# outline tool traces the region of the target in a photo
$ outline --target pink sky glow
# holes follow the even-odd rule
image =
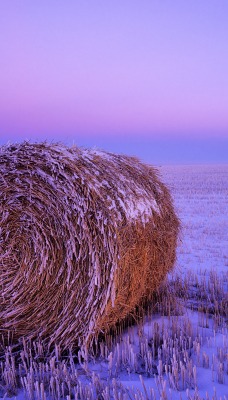
[[[42,139],[75,141],[77,137],[91,138],[91,144],[96,145],[96,137],[129,137],[154,139],[163,138],[215,138],[224,139],[228,137],[228,45],[228,2],[224,0],[215,1],[209,0],[190,1],[174,0],[150,0],[84,1],[24,0],[13,1],[1,0],[0,5],[0,143],[4,143],[8,140]]]

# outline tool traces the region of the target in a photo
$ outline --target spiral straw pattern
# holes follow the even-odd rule
[[[15,339],[22,337],[30,339],[41,338],[51,343],[57,343],[65,347],[89,343],[93,337],[101,331],[106,331],[118,321],[125,317],[157,288],[174,263],[179,224],[169,192],[159,179],[155,169],[142,163],[134,158],[93,150],[80,149],[76,147],[68,148],[61,144],[31,143],[24,143],[0,147],[0,334],[5,335],[11,334]]]

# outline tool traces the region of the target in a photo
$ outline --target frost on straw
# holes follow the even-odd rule
[[[15,340],[23,336],[29,339],[40,337],[50,343],[57,343],[65,348],[69,346],[87,344],[101,331],[105,331],[134,311],[159,285],[174,264],[179,222],[174,210],[171,197],[167,189],[160,181],[156,170],[134,158],[93,150],[80,149],[76,147],[68,148],[60,144],[37,143],[33,144],[25,143],[0,147],[0,331],[3,336],[11,333]]]

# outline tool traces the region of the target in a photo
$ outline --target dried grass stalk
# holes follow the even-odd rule
[[[140,162],[135,158],[92,150],[83,150],[76,147],[69,148],[58,144],[31,144],[26,142],[21,144],[0,147],[0,333],[5,334],[10,331],[16,340],[23,336],[30,339],[39,337],[46,338],[49,343],[57,343],[65,347],[75,344],[85,344],[100,331],[106,331],[118,321],[125,317],[157,288],[174,263],[179,223],[175,213],[169,192],[159,179],[155,169]]]

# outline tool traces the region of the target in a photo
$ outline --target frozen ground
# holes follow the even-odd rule
[[[178,251],[178,266],[182,271],[190,268],[197,272],[201,270],[215,269],[217,271],[228,271],[228,169],[228,165],[198,165],[194,166],[172,166],[160,168],[164,181],[169,187],[173,195],[177,211],[182,222],[183,229],[182,240],[183,242]]]
[[[179,246],[176,270],[185,283],[187,293],[178,294],[175,304],[171,304],[174,297],[169,297],[171,311],[162,316],[158,313],[145,319],[144,324],[128,328],[110,345],[106,343],[101,345],[101,356],[85,365],[82,360],[80,366],[72,365],[69,373],[59,364],[58,369],[51,365],[53,380],[49,393],[57,393],[57,381],[77,381],[77,399],[123,400],[132,399],[195,400],[199,399],[228,400],[228,344],[227,325],[228,317],[220,310],[227,310],[228,275],[228,165],[226,166],[168,166],[159,168],[164,181],[170,187],[182,225],[182,240]],[[43,392],[42,379],[40,373],[35,392],[27,390],[28,399],[44,399],[49,396]],[[28,387],[32,372],[32,367],[23,384]],[[16,397],[19,400],[26,398],[21,390]],[[171,277],[176,283],[172,286],[176,291],[178,287],[176,278]],[[62,368],[61,380],[58,371]],[[62,391],[60,383],[58,390]],[[71,398],[66,395],[66,400]],[[182,300],[186,296],[187,301]]]

